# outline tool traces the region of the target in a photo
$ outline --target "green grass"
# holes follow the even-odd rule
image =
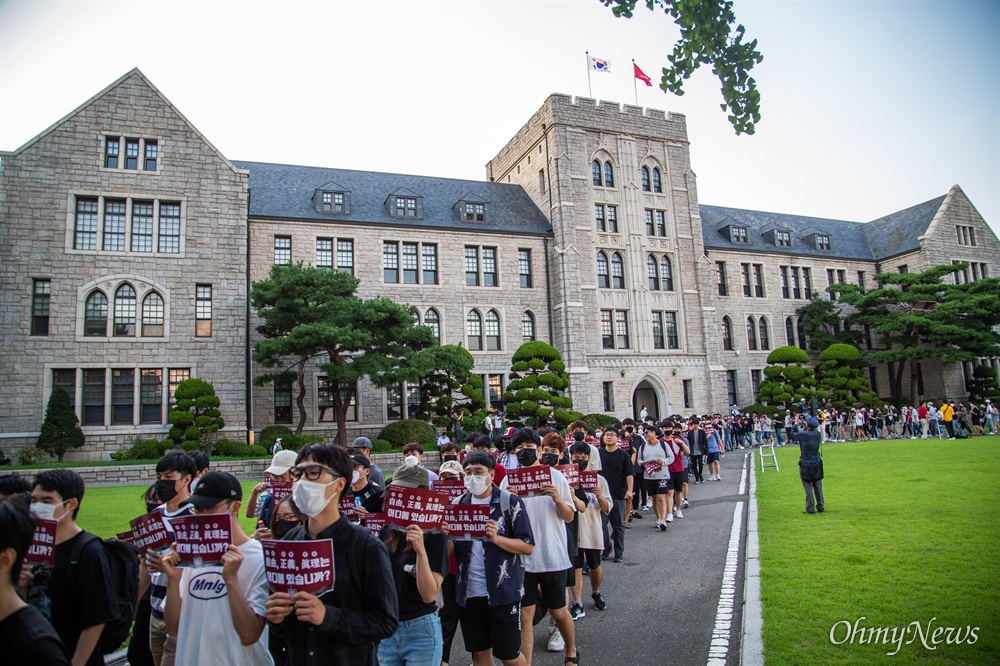
[[[74,462],[64,462],[60,463],[56,461],[38,463],[30,465],[13,465],[1,467],[0,471],[13,470],[11,471],[40,469],[63,468],[98,467],[132,465],[154,465],[158,460],[150,459],[143,460],[108,461]],[[271,456],[257,457],[234,457],[212,456],[211,461],[271,460]]]
[[[148,486],[115,486],[86,488],[77,521],[81,527],[104,538],[112,537],[129,529],[129,520],[145,513],[146,509],[142,497]],[[248,534],[252,534],[256,527],[255,519],[245,517],[245,502],[240,510],[240,523]],[[251,490],[261,480],[253,481],[242,481],[244,501],[249,498]]]
[[[802,664],[1000,664],[1000,495],[1000,437],[979,437],[967,440],[901,440],[854,443],[832,443],[823,447],[826,513],[804,516],[804,492],[797,474],[798,447],[776,448],[782,471],[757,472],[765,662],[769,665]],[[925,649],[918,638],[890,657],[894,644],[831,644],[832,626],[846,619],[852,623],[864,615],[861,627],[905,627],[918,620],[925,630],[933,617],[933,627],[980,627],[974,644],[947,645],[942,634],[935,650]],[[842,623],[836,635],[838,642],[844,638]],[[913,627],[905,640],[916,636]]]

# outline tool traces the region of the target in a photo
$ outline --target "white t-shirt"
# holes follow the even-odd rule
[[[599,549],[603,550],[604,546],[600,504],[595,493],[586,492],[588,501],[586,510],[580,514],[578,522],[578,530],[579,548],[595,550]],[[599,489],[604,498],[610,502],[610,492],[608,483],[603,476],[597,475]],[[587,470],[591,472],[589,464]]]
[[[553,500],[545,495],[539,494],[532,497],[521,497],[529,518],[535,542],[533,553],[524,557],[526,571],[536,573],[567,570],[572,565],[569,557],[565,521],[560,518]],[[551,468],[552,484],[557,488],[559,500],[576,511],[569,485],[565,477],[559,470]],[[508,489],[508,476],[500,484],[500,489]]]
[[[589,444],[591,450],[589,463],[587,469],[589,471],[602,471],[602,463],[599,450],[594,444]]]
[[[474,540],[472,544],[469,573],[466,596],[468,598],[483,597],[487,597],[487,585],[483,544],[484,542],[480,540]],[[491,502],[491,495],[481,499],[474,496],[471,497],[471,504],[487,505]]]
[[[202,664],[239,664],[243,666],[274,666],[268,647],[268,629],[266,624],[258,640],[250,646],[243,646],[234,626],[226,586],[222,578],[222,566],[185,569],[180,582],[181,610],[178,627],[175,664],[179,666],[196,666]],[[264,606],[270,592],[266,580],[262,544],[252,539],[238,547],[244,559],[237,574],[239,585],[251,609],[260,617],[266,616]]]

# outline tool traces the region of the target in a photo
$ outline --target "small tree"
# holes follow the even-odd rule
[[[869,382],[861,373],[862,359],[859,349],[852,345],[836,343],[829,346],[819,355],[819,361],[816,366],[818,393],[824,396],[833,407],[842,410],[858,402],[870,407],[875,406],[879,401],[878,396],[870,390]]]
[[[1000,399],[1000,387],[997,382],[997,375],[995,370],[989,366],[980,364],[974,367],[972,377],[969,383],[969,399],[970,403],[981,403],[988,399],[995,400]]]
[[[63,387],[54,387],[50,396],[39,437],[36,444],[37,448],[57,458],[59,462],[63,461],[64,454],[69,450],[81,448],[86,441],[71,403],[69,395]]]
[[[775,349],[767,357],[768,366],[764,369],[765,381],[760,385],[757,397],[757,402],[773,407],[787,408],[789,404],[797,402],[803,398],[807,399],[815,393],[814,369],[801,365],[809,362],[808,354],[795,346],[784,346]]]
[[[808,350],[813,351],[820,351],[836,343],[844,343],[856,346],[862,342],[862,333],[853,330],[842,324],[844,316],[841,307],[820,294],[814,294],[809,303],[798,308],[795,313],[799,318],[798,327],[808,341]]]
[[[474,359],[469,351],[457,345],[444,345],[429,351],[436,359],[431,369],[421,382],[420,405],[416,418],[428,420],[438,427],[448,428],[452,410],[457,410],[464,413],[467,419],[485,408],[485,400],[481,388],[476,388],[480,378],[473,373]]]
[[[206,434],[213,433],[225,426],[219,408],[220,402],[211,383],[197,378],[191,378],[181,382],[175,391],[175,407],[168,419],[172,426],[168,434],[175,443],[180,444],[185,441],[195,441],[203,439]]]
[[[569,378],[559,352],[553,346],[541,341],[530,341],[521,345],[513,355],[509,383],[502,399],[508,418],[521,421],[535,427],[545,423],[549,414],[553,413],[558,424],[563,427],[583,416],[572,410],[572,400],[560,394],[569,388]]]

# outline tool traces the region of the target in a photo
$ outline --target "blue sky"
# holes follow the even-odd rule
[[[2,0],[0,4],[0,150],[18,147],[130,69],[137,66],[228,158],[483,179],[486,164],[553,91],[587,96],[586,52],[612,60],[612,73],[592,75],[594,97],[634,104],[631,58],[655,79],[678,33],[668,17],[639,8],[633,20],[617,19],[596,0],[464,2],[33,2]],[[683,98],[650,88],[639,89],[639,105],[685,113],[701,203],[860,221],[867,221],[943,194],[959,183],[994,230],[1000,229],[1000,1],[862,2],[736,1],[735,12],[765,56],[754,72],[762,95],[762,119],[754,136],[735,136],[720,108],[719,84],[708,69],[694,75]]]

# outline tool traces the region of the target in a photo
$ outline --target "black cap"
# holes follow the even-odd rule
[[[367,457],[361,454],[352,456],[352,466],[361,466],[366,469],[370,469],[371,464]]]
[[[190,504],[198,508],[211,508],[225,500],[242,501],[242,486],[236,477],[230,473],[218,471],[210,471],[200,478],[190,498],[183,504]]]

